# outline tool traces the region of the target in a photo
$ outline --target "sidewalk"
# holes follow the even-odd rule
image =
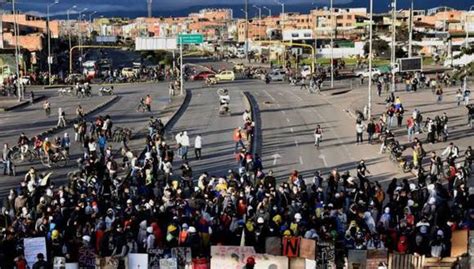
[[[10,111],[19,108],[27,106],[32,103],[31,102],[30,98],[28,98],[20,102],[19,103],[16,97],[1,97],[0,100],[0,113]],[[39,95],[41,96],[36,96],[33,101],[33,103],[39,102],[40,101],[44,99],[46,97],[43,95]]]

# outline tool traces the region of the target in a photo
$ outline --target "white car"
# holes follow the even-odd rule
[[[30,85],[31,83],[31,77],[29,76],[21,76],[19,80],[21,84],[26,85]]]
[[[362,70],[355,72],[355,76],[359,77],[363,77],[368,78],[370,75],[370,73],[368,69],[364,70]],[[379,69],[375,68],[372,68],[372,75],[373,77],[380,76],[382,73]]]
[[[285,71],[281,70],[274,70],[268,75],[271,81],[284,81],[286,73]]]
[[[312,71],[310,66],[304,66],[302,67],[301,76],[304,78],[308,78],[310,75],[311,77]]]

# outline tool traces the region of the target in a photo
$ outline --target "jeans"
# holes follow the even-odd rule
[[[12,160],[5,160],[1,162],[0,162],[3,166],[3,174],[6,175],[11,175],[15,176],[16,175],[15,168],[11,161]]]
[[[195,155],[196,159],[201,159],[201,155],[202,157],[201,152],[201,148],[195,148]]]
[[[181,149],[181,157],[183,160],[187,160],[188,148],[188,146],[182,146]]]
[[[372,144],[370,143],[372,143],[374,133],[370,132],[368,134],[368,143]]]
[[[235,152],[239,151],[238,150],[238,146],[240,145],[244,150],[245,148],[245,146],[242,140],[241,139],[239,140],[235,143]]]
[[[363,133],[358,133],[357,131],[356,136],[356,143],[362,143],[363,141]]]
[[[413,127],[411,127],[407,129],[408,141],[411,142],[412,142],[412,139],[415,132]]]

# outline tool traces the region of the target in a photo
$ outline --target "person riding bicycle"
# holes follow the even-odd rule
[[[42,149],[43,142],[42,140],[39,136],[35,136],[33,140],[34,140],[34,149],[37,153],[39,157],[40,150]]]
[[[138,105],[137,110],[138,111],[142,110],[143,112],[146,108],[145,103],[145,99],[143,98],[141,98]]]
[[[17,143],[20,149],[21,154],[21,158],[22,160],[24,159],[24,155],[28,150],[28,145],[30,141],[29,140],[23,132],[20,135],[19,140],[18,138],[18,143]]]
[[[223,113],[229,112],[230,97],[227,89],[223,89],[219,96],[220,106],[220,112]]]
[[[50,139],[46,137],[43,143],[42,148],[43,146],[43,151],[47,159],[47,166],[50,167],[51,157],[53,157],[57,156],[57,152],[54,152],[53,149],[58,149],[58,146],[55,145],[48,140]]]

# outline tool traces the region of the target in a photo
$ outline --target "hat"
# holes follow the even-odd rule
[[[190,226],[188,230],[189,233],[196,233],[196,228],[192,226]]]
[[[444,236],[444,232],[442,230],[438,230],[437,233],[437,235],[443,237]]]
[[[190,226],[186,223],[185,223],[183,224],[182,225],[182,229],[188,229],[189,227]]]
[[[263,224],[264,223],[264,219],[261,217],[260,216],[257,220],[258,225],[259,224]]]
[[[91,237],[89,235],[85,235],[82,237],[83,241],[90,242],[91,241]]]
[[[430,197],[428,201],[428,204],[432,205],[435,204],[436,200],[434,197]]]
[[[146,230],[147,232],[148,233],[153,233],[153,227],[149,226],[149,228],[148,226]]]
[[[294,216],[295,220],[301,220],[302,218],[301,214],[300,213],[296,213]]]
[[[427,226],[424,225],[420,227],[420,233],[425,234],[428,232]]]
[[[52,240],[59,238],[59,231],[57,230],[53,230],[51,234],[51,239],[54,239]]]
[[[256,264],[255,259],[255,258],[251,256],[247,258],[246,263],[250,265],[254,265]]]
[[[167,229],[168,232],[173,232],[177,230],[177,227],[176,226],[171,224],[171,225],[168,226]]]

